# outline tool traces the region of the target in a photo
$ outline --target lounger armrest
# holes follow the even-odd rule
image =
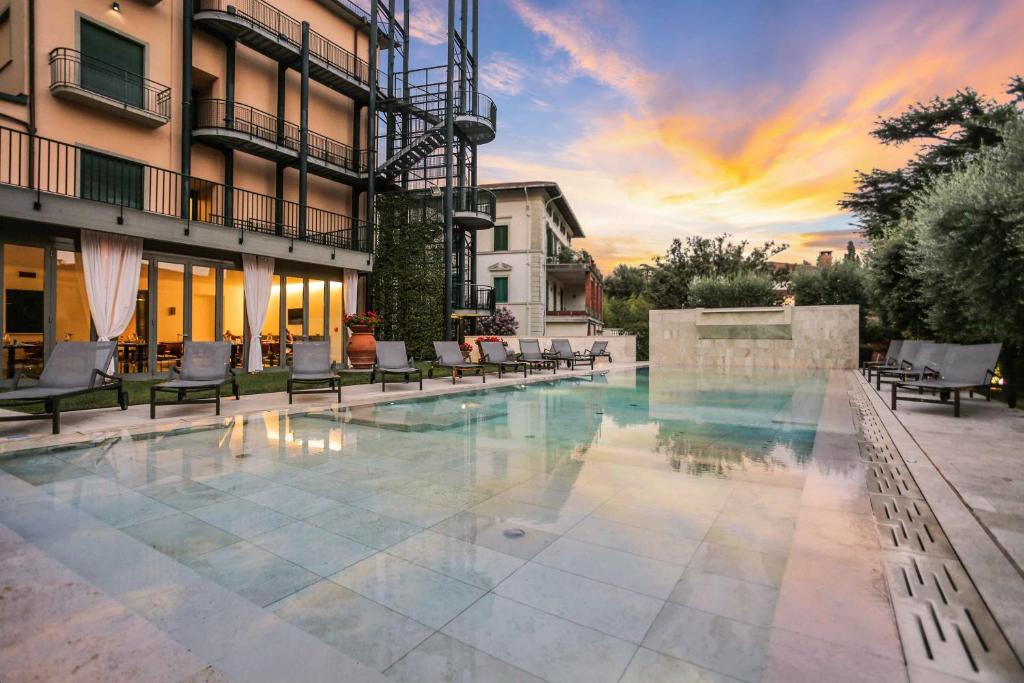
[[[122,378],[118,376],[106,373],[105,371],[98,369],[94,369],[93,372],[92,385],[95,386],[97,385],[96,379],[102,379],[99,385],[114,384],[119,384],[122,382]]]
[[[233,381],[237,381],[237,374],[235,368],[228,366],[226,369],[225,378],[225,382],[229,380],[229,379]]]
[[[38,381],[40,376],[37,374],[29,372],[20,369],[15,371],[15,374],[13,380],[13,389],[19,388],[19,385],[22,378],[26,378]]]
[[[900,364],[900,370],[911,370],[913,369],[913,365],[910,361],[903,360]]]
[[[176,366],[177,365],[173,365],[168,368],[168,380],[172,380],[176,379],[176,376],[180,377],[181,371],[180,367]]]

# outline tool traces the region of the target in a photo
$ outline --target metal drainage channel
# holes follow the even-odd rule
[[[968,681],[999,681],[1024,680],[1024,670],[957,556],[882,423],[859,387],[849,392],[862,458],[869,463],[867,482],[873,512],[881,540],[897,624],[908,666],[917,666]]]

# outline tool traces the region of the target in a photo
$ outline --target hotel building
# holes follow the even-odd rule
[[[365,306],[373,264],[375,198],[386,192],[421,193],[442,211],[451,272],[446,315],[484,313],[494,297],[475,283],[457,252],[475,249],[475,230],[492,225],[493,205],[474,185],[476,147],[495,136],[496,107],[476,89],[476,0],[450,0],[448,64],[422,69],[409,68],[409,1],[293,0],[75,0],[0,0],[0,322],[4,340],[0,377],[9,379],[17,369],[39,369],[57,341],[97,339],[96,292],[105,291],[82,265],[97,253],[82,254],[84,230],[100,234],[101,247],[117,237],[141,247],[141,260],[128,258],[133,273],[97,272],[111,282],[128,276],[138,287],[132,320],[119,332],[121,372],[144,376],[162,372],[180,357],[185,340],[232,340],[239,365],[251,344],[261,343],[264,366],[282,365],[295,338],[330,339],[336,359],[343,358],[343,316]],[[261,326],[247,308],[247,269],[242,255],[264,257],[255,268],[271,279],[270,298]],[[124,256],[125,250],[113,247],[99,256]]]
[[[476,261],[479,282],[492,285],[497,306],[507,308],[515,317],[519,325],[517,335],[522,337],[585,336],[600,334],[603,328],[603,277],[593,260],[573,248],[573,240],[586,237],[568,201],[556,183],[539,181],[489,184],[482,187],[495,194],[497,205],[494,228],[480,232],[480,247]]]

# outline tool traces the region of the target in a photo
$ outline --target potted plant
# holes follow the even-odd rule
[[[464,361],[470,362],[471,358],[472,348],[473,348],[471,344],[467,342],[461,342],[459,345]]]
[[[362,369],[369,369],[373,367],[376,353],[376,341],[374,335],[376,328],[383,323],[383,319],[374,311],[363,313],[350,314],[345,317],[344,322],[350,333],[347,351],[350,364],[353,368]]]

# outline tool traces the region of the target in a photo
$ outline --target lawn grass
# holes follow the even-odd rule
[[[249,374],[239,371],[237,377],[241,395],[282,392],[286,391],[288,372],[280,370],[271,370],[256,374]],[[61,412],[69,411],[102,408],[111,408],[117,405],[116,392],[104,391],[70,398],[61,402]],[[166,375],[152,379],[126,380],[124,385],[129,397],[129,405],[148,405],[150,386],[167,380]],[[340,377],[342,386],[346,386],[369,383],[369,372],[341,372]],[[43,413],[43,404],[32,404],[25,406],[0,406],[0,409],[5,409],[32,414]],[[416,362],[414,366],[422,369],[424,379],[431,365],[429,362]],[[191,393],[190,397],[214,396],[212,391]],[[226,387],[222,392],[222,398],[230,398],[230,390]],[[439,370],[435,377],[447,377],[447,370]],[[171,397],[167,394],[158,397],[158,401],[167,401]],[[487,366],[487,372],[497,372],[497,366]],[[397,380],[398,376],[389,376],[389,381]],[[0,402],[4,398],[0,391]],[[25,386],[31,386],[26,382]]]

